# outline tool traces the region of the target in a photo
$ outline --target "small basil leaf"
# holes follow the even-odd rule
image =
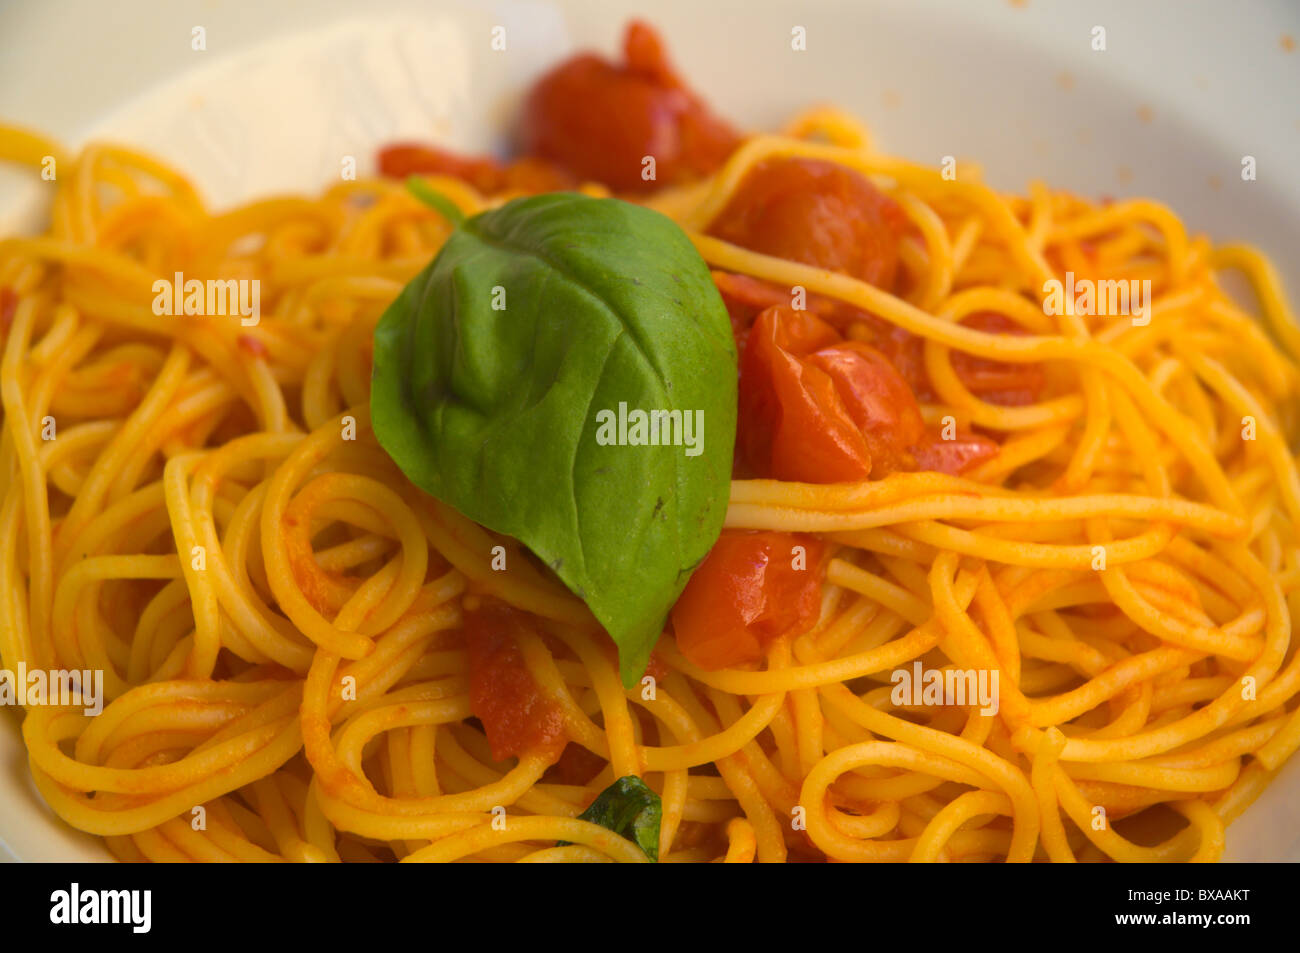
[[[465,220],[465,216],[459,207],[446,196],[432,188],[426,181],[418,176],[412,175],[407,178],[405,182],[406,189],[423,203],[435,209],[454,226],[460,226]]]
[[[637,844],[651,860],[657,862],[662,809],[661,798],[639,778],[626,775],[604,790],[578,818],[600,825]],[[563,846],[568,842],[561,842],[556,846]]]
[[[719,535],[727,504],[736,421],[737,381],[735,348],[725,308],[703,261],[679,226],[657,212],[618,200],[554,193],[517,200],[471,218],[453,233],[432,263],[394,300],[375,330],[371,405],[373,426],[380,443],[413,483],[487,528],[522,541],[582,599],[618,645],[623,684],[635,686],[675,599]],[[673,444],[646,445],[627,442],[650,434],[628,426],[624,443],[611,444],[621,403],[633,422],[633,411],[676,413]]]

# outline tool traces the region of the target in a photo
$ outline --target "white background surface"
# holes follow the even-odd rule
[[[1092,196],[1149,194],[1170,203],[1190,225],[1221,240],[1248,239],[1273,256],[1297,301],[1300,287],[1300,51],[1284,52],[1282,35],[1300,40],[1300,2],[1172,0],[1070,2],[1066,0],[939,0],[836,2],[693,0],[457,3],[404,0],[158,0],[0,0],[0,119],[33,126],[75,145],[91,135],[145,147],[184,169],[216,206],[271,192],[314,192],[337,178],[343,155],[354,155],[364,172],[377,145],[398,138],[430,139],[462,149],[504,148],[512,115],[530,79],[579,47],[615,51],[627,17],[641,13],[661,28],[681,72],[724,115],[749,128],[772,127],[805,105],[831,100],[867,119],[883,149],[936,165],[945,154],[980,161],[994,185],[1017,190],[1036,178]],[[0,712],[0,857],[45,860],[107,857],[95,841],[69,833],[39,801],[30,785],[13,712]],[[1230,859],[1300,860],[1300,759],[1294,759],[1271,790],[1227,832]],[[0,235],[37,226],[47,192],[30,178],[0,168]],[[1240,180],[1242,156],[1256,156],[1258,181]],[[792,27],[807,29],[807,51],[790,50]],[[491,29],[506,26],[507,51],[491,50]],[[1091,50],[1091,29],[1106,28],[1107,51]],[[207,51],[190,49],[194,26],[206,28]]]

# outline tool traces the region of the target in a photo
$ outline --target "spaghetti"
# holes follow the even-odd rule
[[[1290,445],[1300,340],[1272,265],[1247,246],[1215,247],[1151,200],[1096,204],[1036,184],[1028,197],[1001,195],[964,170],[957,178],[874,151],[860,125],[821,109],[779,134],[750,137],[715,174],[646,199],[683,225],[710,267],[846,303],[920,339],[932,393],[922,415],[1000,434],[1001,452],[961,476],[907,471],[852,485],[735,480],[726,526],[816,534],[832,551],[813,628],[770,644],[763,664],[705,671],[662,638],[653,692],[623,689],[612,648],[582,603],[520,553],[507,574],[490,570],[492,547],[516,548],[411,487],[376,443],[368,427],[369,340],[380,313],[448,236],[450,225],[391,181],[344,182],[314,199],[272,198],[213,215],[180,173],[130,149],[97,144],[62,162],[47,234],[0,241],[4,429],[0,457],[0,657],[8,667],[103,669],[108,705],[94,719],[73,708],[30,707],[21,727],[36,785],[58,816],[128,861],[642,861],[637,845],[577,816],[615,778],[640,775],[662,798],[659,856],[665,861],[1216,860],[1226,829],[1300,744],[1300,664],[1290,638],[1300,587],[1300,477]],[[857,170],[900,204],[912,229],[899,254],[907,293],[724,242],[707,230],[754,166],[779,156],[820,160]],[[462,613],[487,596],[530,614],[539,633],[519,638],[523,666],[561,715],[569,752],[496,761],[471,710]],[[264,320],[155,315],[152,283],[171,274],[260,281]],[[1151,318],[1043,312],[1041,288],[1067,270],[1084,277],[1152,282]],[[1000,707],[895,705],[889,674],[919,661],[928,668],[997,671]],[[1015,406],[983,400],[953,368],[963,355],[1043,368],[1049,397]],[[456,178],[431,180],[468,215],[504,201]],[[0,131],[0,155],[28,161],[63,153],[37,136]],[[1224,270],[1245,274],[1272,337],[1218,285]],[[1018,325],[1004,332],[975,329],[962,319],[992,309]]]

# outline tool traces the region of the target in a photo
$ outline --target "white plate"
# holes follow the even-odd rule
[[[1169,202],[1190,225],[1222,239],[1249,239],[1274,257],[1297,301],[1300,281],[1300,179],[1293,168],[1300,149],[1300,52],[1285,52],[1282,36],[1300,37],[1300,4],[1259,0],[1246,8],[1210,0],[1051,2],[1044,0],[916,0],[894,3],[775,0],[657,0],[639,7],[623,0],[481,3],[321,0],[70,1],[0,7],[0,117],[39,128],[76,144],[94,135],[142,146],[183,168],[217,206],[276,191],[314,192],[337,178],[345,155],[367,168],[376,146],[396,138],[434,138],[462,150],[502,146],[513,108],[532,77],[579,46],[614,51],[627,18],[644,12],[661,29],[682,72],[723,114],[751,127],[771,127],[807,104],[832,100],[867,120],[886,149],[933,165],[946,154],[980,161],[993,184],[1012,190],[1038,178],[1089,195],[1148,194]],[[33,792],[12,711],[0,718],[0,855],[27,860],[104,859],[104,849],[58,822]],[[1267,793],[1228,832],[1230,859],[1300,861],[1300,759],[1293,759]],[[37,225],[46,195],[42,185],[0,169],[0,235]],[[1259,179],[1242,182],[1241,161],[1255,156]],[[806,29],[807,50],[791,50],[793,28]],[[506,27],[506,51],[490,46],[495,26]],[[192,50],[194,27],[205,29],[206,51]],[[1106,30],[1106,51],[1091,49],[1096,27]]]

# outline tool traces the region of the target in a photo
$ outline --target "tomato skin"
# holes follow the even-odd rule
[[[924,441],[913,449],[918,470],[958,475],[996,456],[1000,449],[997,443],[988,437],[976,434],[959,434],[952,440],[944,440],[928,434]]]
[[[1010,363],[983,358],[957,351],[952,351],[953,371],[969,390],[984,401],[1004,406],[1021,406],[1038,401],[1045,384],[1045,375],[1042,365],[1035,363]],[[983,311],[969,314],[961,322],[964,326],[995,334],[1025,334],[1021,326],[1003,315],[993,312]]]
[[[808,292],[804,302],[805,308],[833,326],[842,333],[847,331],[885,355],[919,399],[934,396],[924,367],[922,339],[872,314],[830,297]],[[743,352],[750,328],[758,314],[768,307],[791,304],[791,291],[751,276],[714,270],[711,275],[728,311],[738,351]]]
[[[607,761],[578,744],[571,742],[565,747],[558,760],[545,772],[543,780],[548,783],[578,786],[584,786],[590,784],[606,765]]]
[[[543,77],[534,87],[525,104],[519,139],[524,152],[550,161],[581,179],[600,181],[616,191],[643,193],[705,175],[717,169],[737,146],[741,138],[688,89],[672,69],[657,33],[643,22],[632,21],[624,40],[625,63],[615,64],[593,54],[578,54]],[[643,157],[655,158],[655,178],[647,181],[643,176]]]
[[[840,340],[833,328],[812,314],[777,306],[765,310],[757,319],[747,341],[740,368],[738,450],[746,464],[762,477],[801,482],[857,482],[867,479],[871,471],[871,456],[866,441],[838,397],[835,381],[823,370],[799,356]]]
[[[900,374],[918,399],[931,399],[935,395],[925,370],[922,339],[869,313],[832,298],[810,293],[806,297],[806,309],[842,331],[851,328],[856,339],[862,340],[883,354]],[[1039,401],[1045,385],[1045,375],[1041,364],[1001,362],[953,350],[951,359],[955,373],[965,386],[984,401],[1003,406],[1021,406]],[[727,308],[738,348],[742,353],[751,327],[758,314],[768,307],[789,304],[791,300],[789,290],[751,276],[714,270],[712,276]],[[1024,334],[1023,328],[1005,316],[994,312],[974,312],[961,320],[963,325],[993,334]]]
[[[843,341],[831,326],[811,313],[775,306],[760,313],[747,339],[741,366],[739,448],[745,460],[758,474],[782,480],[818,483],[859,481],[915,466],[908,449],[925,439],[925,426],[911,389],[886,356],[860,341]]]
[[[385,147],[379,152],[377,161],[380,174],[387,177],[403,179],[412,174],[441,174],[460,179],[472,185],[481,192],[488,193],[498,191],[502,174],[500,164],[490,159],[465,157],[427,145],[416,143],[395,143]]]
[[[908,224],[902,209],[857,172],[830,161],[801,158],[780,158],[761,161],[745,176],[726,206],[710,225],[707,233],[725,241],[767,255],[783,258],[850,275],[885,290],[894,290],[898,273],[898,243]]]
[[[652,650],[648,658],[645,673],[660,681],[668,675],[670,670],[661,657],[653,650]]]
[[[757,314],[766,307],[785,304],[790,300],[787,294],[767,283],[746,275],[729,273],[715,270],[710,273],[727,309],[738,353],[743,355],[750,328]]]
[[[494,758],[498,761],[528,753],[543,753],[555,761],[567,743],[563,714],[558,705],[542,693],[524,662],[516,636],[533,630],[526,614],[491,600],[485,600],[480,607],[465,614],[464,631],[469,663],[471,712],[483,724]]]
[[[842,339],[831,325],[814,314],[776,305],[760,313],[747,333],[741,359],[737,443],[738,475],[808,483],[858,482],[898,471],[925,470],[957,474],[997,455],[998,443],[982,435],[958,433],[950,441],[928,431],[912,389],[888,356],[864,342]]]
[[[18,294],[8,286],[2,286],[0,290],[0,330],[7,332],[11,325],[19,302]]]
[[[462,180],[484,195],[493,195],[508,191],[538,193],[568,189],[576,184],[572,179],[544,161],[526,156],[506,164],[490,157],[464,156],[431,146],[415,143],[395,143],[379,151],[377,162],[380,174],[386,177],[403,179],[414,174],[444,175]]]
[[[792,296],[789,290],[748,275],[713,270],[711,276],[727,308],[738,350],[742,352],[750,328],[758,314],[770,307],[777,306],[792,307]],[[815,294],[806,294],[803,310],[812,313],[839,330],[847,323],[866,314],[831,298]]]
[[[815,351],[806,360],[827,373],[835,383],[836,391],[854,424],[863,436],[872,459],[872,474],[879,477],[897,470],[912,469],[915,461],[908,450],[925,439],[925,425],[915,398],[907,383],[888,359],[880,351],[860,341],[848,341]]]
[[[806,631],[816,620],[820,610],[822,564],[827,551],[824,543],[814,537],[797,534],[724,530],[705,560],[698,567],[672,610],[671,619],[679,650],[692,663],[709,671],[760,660],[768,643],[785,635]],[[805,547],[806,569],[792,568],[794,546]]]
[[[240,351],[254,358],[264,358],[268,355],[269,351],[264,341],[256,336],[247,334],[240,334],[236,340],[236,345]]]

